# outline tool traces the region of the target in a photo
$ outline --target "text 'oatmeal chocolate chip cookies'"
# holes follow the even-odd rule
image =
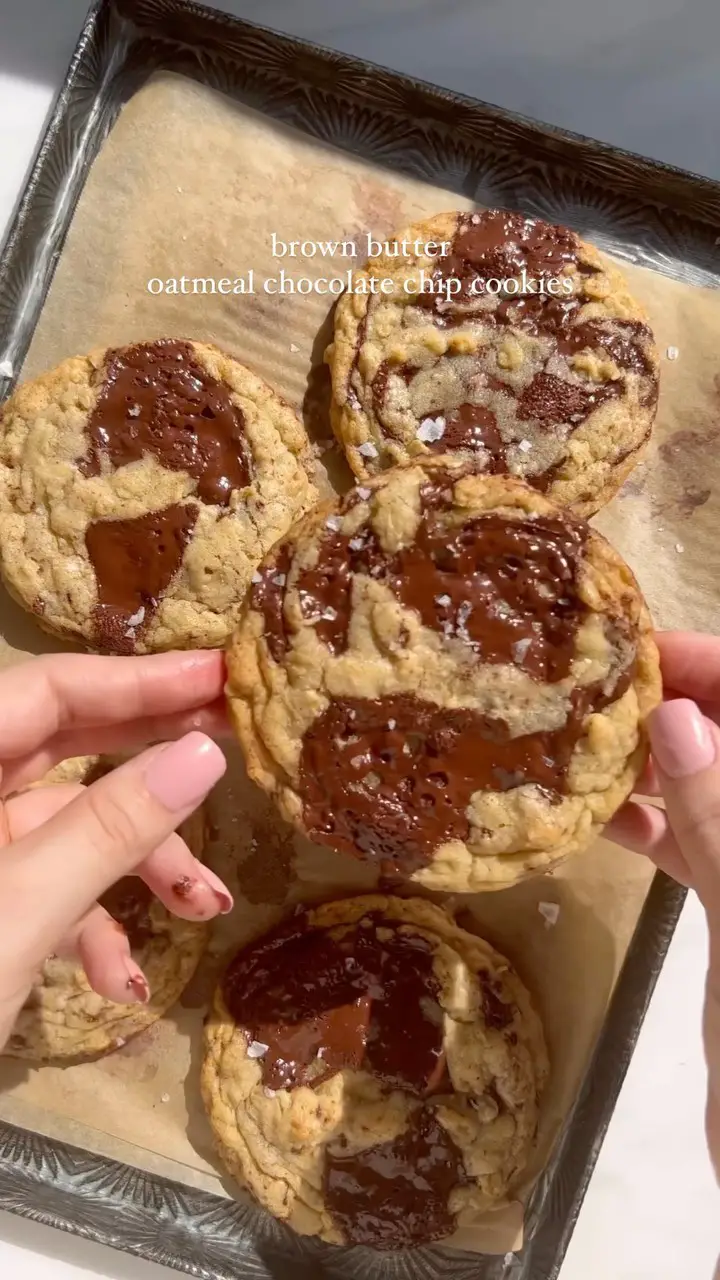
[[[357,276],[358,292],[345,294],[337,306],[334,341],[327,354],[333,375],[332,422],[356,475],[363,478],[411,457],[456,452],[475,458],[488,473],[511,473],[587,517],[612,498],[645,450],[656,412],[659,360],[644,311],[630,295],[619,269],[570,230],[513,212],[444,213],[407,229],[387,245],[392,255],[371,259]]]
[[[104,652],[143,653],[177,648],[221,646],[228,638],[257,561],[318,496],[309,478],[309,448],[304,429],[291,409],[259,377],[215,347],[195,342],[165,339],[73,358],[17,390],[0,412],[0,566],[7,588],[46,630]]]
[[[79,958],[71,955],[53,956],[45,961],[17,1018],[4,1052],[10,1056],[36,1062],[67,1062],[77,1059],[90,1059],[122,1048],[127,1040],[154,1024],[175,1004],[192,977],[205,950],[210,935],[210,925],[181,919],[170,913],[138,876],[127,876],[114,885],[98,901],[126,933],[133,956],[147,977],[150,993],[149,1003],[118,1004],[92,990]],[[118,761],[108,757],[83,757],[63,762],[49,773],[37,786],[88,783],[112,769]],[[183,824],[179,832],[197,858],[203,859],[206,834],[202,808]]]
[[[507,961],[482,940],[459,928],[444,910],[425,902],[378,896],[328,903],[294,918],[240,952],[229,967],[206,1025],[202,1091],[218,1151],[229,1170],[269,1211],[296,1230],[334,1243],[400,1249],[444,1239],[508,1197],[525,1167],[536,1137],[540,1097],[548,1070],[543,1031],[528,994]]]
[[[647,758],[644,721],[661,696],[658,658],[647,610],[630,569],[598,533],[518,480],[477,474],[467,462],[447,457],[394,468],[300,521],[260,567],[228,656],[230,709],[253,778],[275,795],[283,814],[318,842],[374,863],[383,876],[408,878],[434,890],[471,891],[504,887],[585,848],[632,790]]]

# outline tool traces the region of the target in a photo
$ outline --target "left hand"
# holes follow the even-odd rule
[[[206,920],[231,909],[233,900],[223,883],[193,856],[175,829],[194,811],[226,769],[224,755],[208,735],[225,732],[223,656],[219,653],[199,651],[132,658],[67,655],[38,658],[0,673],[0,932],[0,1051],[46,955],[57,951],[77,953],[96,992],[118,1002],[147,1001],[150,993],[144,976],[131,956],[127,937],[95,899],[126,874],[137,873],[172,912],[187,919]],[[91,786],[59,785],[22,791],[62,760],[75,756],[125,751],[151,742],[162,743],[129,760]],[[182,893],[172,890],[182,881]]]

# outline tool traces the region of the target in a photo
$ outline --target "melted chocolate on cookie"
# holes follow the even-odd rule
[[[448,1236],[456,1224],[449,1207],[449,1194],[467,1178],[460,1150],[436,1118],[430,1098],[447,1086],[443,1039],[443,1013],[438,1001],[439,985],[434,975],[432,947],[424,938],[374,914],[353,925],[332,930],[308,928],[306,917],[297,917],[240,953],[227,971],[222,992],[231,1017],[246,1033],[250,1053],[257,1057],[266,1089],[314,1087],[340,1070],[351,1068],[372,1073],[387,1090],[399,1089],[418,1101],[401,1136],[350,1155],[341,1141],[331,1144],[325,1153],[324,1200],[349,1243],[399,1248]]]
[[[115,653],[133,653],[137,638],[147,627],[162,597],[179,569],[197,518],[198,508],[192,504],[178,504],[133,519],[95,520],[88,525],[85,537],[87,552],[96,577],[98,601],[93,614],[96,648]]]
[[[252,1041],[269,1047],[260,1058],[263,1083],[272,1089],[291,1088],[304,1084],[316,1085],[346,1067],[364,1067],[389,1086],[422,1096],[431,1092],[442,1076],[442,1015],[436,999],[438,986],[433,974],[431,948],[421,937],[388,929],[381,939],[374,921],[334,937],[328,931],[307,929],[302,916],[240,953],[227,972],[222,992],[233,1019],[246,1028]]]
[[[404,1131],[394,1140],[368,1149],[356,1155],[347,1155],[338,1143],[327,1150],[324,1186],[325,1201],[348,1243],[384,1249],[400,1249],[445,1238],[454,1232],[456,1221],[448,1206],[452,1191],[467,1180],[462,1154],[431,1108],[425,1106],[412,1114]]]
[[[312,724],[303,738],[299,779],[306,828],[315,840],[379,864],[384,875],[408,874],[428,862],[439,843],[470,836],[468,805],[476,791],[504,791],[532,783],[553,801],[567,792],[567,768],[588,716],[622,696],[633,676],[634,638],[620,622],[607,624],[608,637],[619,658],[606,681],[573,689],[568,696],[565,722],[560,728],[512,737],[506,721],[467,709],[444,709],[408,695],[370,699],[335,699]],[[383,582],[404,606],[417,612],[424,625],[473,651],[479,662],[513,664],[541,683],[556,683],[571,674],[577,632],[589,611],[578,590],[586,527],[569,516],[508,519],[495,511],[454,524],[448,512],[454,477],[442,471],[433,473],[421,489],[422,517],[412,543],[386,556],[369,524],[349,536],[340,531],[341,517],[330,517],[313,569],[299,572],[296,583],[303,614],[321,640],[335,655],[347,648],[355,573]],[[346,500],[345,509],[357,501],[357,491]]]
[[[609,317],[580,322],[577,314],[588,299],[579,293],[542,293],[550,278],[595,275],[598,269],[580,260],[580,242],[573,231],[513,212],[489,211],[461,215],[449,254],[438,261],[431,278],[433,288],[418,295],[415,301],[439,329],[477,323],[496,328],[512,328],[544,340],[548,345],[548,366],[521,390],[493,375],[492,348],[487,359],[480,353],[478,367],[488,364],[485,381],[480,389],[468,387],[468,402],[449,412],[440,404],[426,416],[444,421],[442,436],[425,442],[433,452],[477,451],[488,472],[517,471],[517,461],[508,460],[507,449],[523,440],[523,423],[557,438],[565,457],[565,441],[597,407],[625,393],[625,378],[596,381],[569,368],[567,375],[557,376],[557,357],[570,358],[584,351],[605,353],[621,370],[638,374],[648,381],[641,403],[652,408],[657,400],[657,374],[647,350],[653,335],[643,322]],[[394,430],[385,413],[390,378],[401,379],[409,389],[420,370],[408,362],[397,366],[386,360],[380,365],[369,390],[366,409],[382,423],[383,431],[392,439]],[[478,290],[489,279],[522,279],[523,270],[537,291],[505,295]],[[533,471],[533,457],[528,457],[521,468],[524,479],[545,491],[561,474],[562,459],[551,467]],[[358,377],[357,353],[350,372],[348,397],[354,408],[361,408]],[[358,334],[357,352],[364,342],[373,309],[383,303],[371,297]],[[516,400],[515,419],[500,429],[497,410],[499,402],[508,406]],[[461,292],[449,300],[441,286],[451,278],[461,281]]]
[[[228,507],[232,491],[244,488],[251,482],[252,474],[243,413],[233,402],[227,386],[205,370],[196,357],[190,343],[168,339],[111,351],[107,355],[100,392],[87,424],[88,452],[76,465],[85,476],[101,475],[103,459],[116,469],[152,454],[165,469],[184,472],[197,481],[196,495],[202,502]]]

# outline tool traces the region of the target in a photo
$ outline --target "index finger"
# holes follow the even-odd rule
[[[0,673],[0,702],[3,724],[0,757],[9,760],[29,753],[55,735],[75,730],[126,724],[156,716],[165,716],[201,707],[222,697],[225,675],[224,658],[219,651],[198,651],[164,653],[145,657],[110,657],[76,654],[44,656]]]
[[[692,632],[670,631],[655,635],[660,654],[663,682],[667,689],[700,702],[720,703],[720,638],[711,635]]]

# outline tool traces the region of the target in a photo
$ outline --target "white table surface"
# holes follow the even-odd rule
[[[235,13],[679,165],[720,179],[720,7],[716,0],[605,0],[597,7],[568,0],[322,0],[230,0],[217,6]],[[707,943],[704,917],[693,899],[683,913],[562,1270],[562,1280],[710,1280],[720,1244],[720,1205],[702,1134],[706,1076],[699,1032]],[[86,0],[0,0],[0,239],[11,216],[55,93],[60,85],[86,9]],[[176,1273],[0,1212],[0,1275],[27,1280],[75,1280],[95,1276],[118,1280],[169,1280]]]

